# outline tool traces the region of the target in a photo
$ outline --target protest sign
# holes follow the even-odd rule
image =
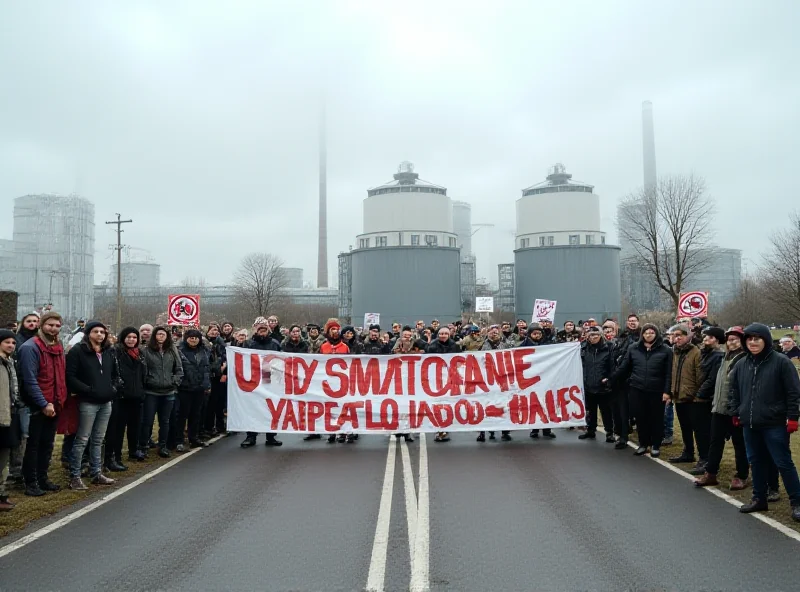
[[[370,325],[375,324],[380,325],[380,313],[365,313],[364,317],[364,321],[363,328],[367,330]]]
[[[200,295],[192,295],[184,294],[172,295],[168,295],[168,324],[186,326],[190,325],[199,326],[199,320],[200,316],[199,307]]]
[[[554,322],[557,301],[552,300],[536,299],[534,305],[532,320],[532,322],[540,323],[546,320],[551,322]]]
[[[227,347],[227,355],[231,375],[228,384],[228,430],[233,431],[300,433],[374,433],[503,430],[581,426],[586,424],[580,347],[577,342],[542,347],[440,355],[435,354],[380,356],[297,355]]]
[[[704,317],[708,316],[708,293],[695,291],[680,294],[679,301],[677,319],[681,320],[699,317]]]
[[[475,309],[477,313],[490,313],[494,312],[493,307],[493,297],[476,297],[476,307]]]

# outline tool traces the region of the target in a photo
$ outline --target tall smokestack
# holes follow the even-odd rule
[[[643,151],[643,169],[644,183],[645,187],[654,187],[657,183],[656,160],[653,115],[652,104],[649,100],[642,103],[642,129]]]
[[[326,144],[326,120],[325,107],[323,103],[321,113],[319,135],[319,218],[318,241],[318,260],[317,283],[317,288],[328,288],[327,228],[327,167]]]

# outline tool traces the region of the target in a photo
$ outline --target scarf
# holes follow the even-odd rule
[[[134,361],[138,361],[140,357],[140,350],[137,348],[128,348],[127,347],[126,352]]]

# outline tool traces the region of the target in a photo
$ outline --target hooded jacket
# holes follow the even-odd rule
[[[10,427],[12,424],[12,416],[16,414],[17,409],[20,405],[18,395],[18,388],[17,375],[13,358],[0,357],[0,427]]]
[[[386,355],[391,353],[391,348],[380,339],[372,340],[369,337],[363,341],[363,354],[368,355]]]
[[[730,415],[739,417],[744,425],[754,429],[785,426],[787,419],[796,420],[800,417],[800,378],[792,362],[787,357],[776,352],[770,347],[771,334],[767,326],[755,323],[745,328],[745,335],[757,335],[764,340],[765,346],[761,353],[754,355],[748,352],[744,358],[736,364],[730,376],[730,394],[728,408]]]
[[[461,340],[461,344],[462,348],[466,351],[477,351],[481,350],[484,343],[485,339],[481,337],[479,333],[477,334],[472,334],[472,333],[465,337]]]
[[[224,339],[219,335],[213,339],[206,336],[203,346],[207,348],[209,353],[210,374],[210,378],[218,383],[225,372],[222,369],[222,364],[226,362],[226,344]]]
[[[598,394],[605,394],[611,392],[612,376],[615,368],[612,347],[600,333],[601,340],[596,344],[592,344],[588,340],[581,346],[581,358],[583,370],[584,388],[587,393]]]
[[[701,353],[699,348],[691,342],[682,347],[674,346],[673,351],[674,358],[672,368],[672,398],[674,403],[683,403],[696,402],[698,392],[703,382],[703,377],[701,369]],[[706,400],[711,397],[709,393]]]
[[[626,350],[619,366],[612,376],[615,380],[625,376],[629,373],[627,380],[628,385],[632,388],[648,392],[671,393],[673,353],[671,349],[665,345],[658,329],[652,325],[645,325],[645,327],[655,329],[656,337],[649,350],[642,337],[637,343]]]
[[[504,338],[503,340],[502,333],[500,339],[496,342],[491,341],[488,336],[483,343],[480,349],[482,351],[491,351],[496,350],[507,349],[511,348],[511,347]]]
[[[728,352],[725,354],[718,371],[712,404],[712,413],[730,415],[728,408],[728,401],[730,390],[730,376],[737,363],[745,357],[746,353],[742,348],[734,352]]]
[[[347,331],[352,331],[354,335],[352,339],[348,340],[344,339],[344,337],[341,338],[343,343],[347,346],[350,354],[356,355],[362,353],[361,343],[359,342],[358,337],[353,326],[346,326],[341,329],[340,334],[342,337]]]

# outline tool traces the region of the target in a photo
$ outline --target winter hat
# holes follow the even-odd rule
[[[349,331],[353,333],[355,337],[356,332],[353,326],[347,325],[349,326],[344,326],[341,330],[342,337],[343,335]]]
[[[651,329],[655,331],[656,337],[657,338],[661,337],[661,333],[656,325],[652,323],[645,323],[642,327],[642,335],[643,335],[645,331]]]
[[[267,319],[262,316],[258,316],[253,323],[252,327],[256,329],[261,326],[267,326],[268,328],[268,324]]]
[[[728,336],[733,335],[737,335],[742,341],[745,337],[744,329],[740,326],[731,326],[725,333],[725,339],[727,340]]]
[[[595,325],[588,328],[587,333],[595,333],[602,334],[601,328],[599,326]]]
[[[371,324],[368,329],[371,331],[374,330],[381,331],[381,328],[379,324]]]
[[[107,327],[99,321],[93,320],[86,323],[83,329],[83,332],[85,335],[89,335],[91,331],[95,328],[99,327],[108,333]]]
[[[324,334],[327,335],[330,329],[335,327],[341,331],[341,325],[338,319],[334,318],[330,318],[324,325]]]
[[[708,335],[715,338],[721,345],[726,340],[726,336],[724,330],[719,327],[710,326],[710,327],[705,328],[702,332],[703,335]]]
[[[676,324],[669,329],[669,333],[680,332],[687,336],[690,335],[691,331],[689,327],[685,324]]]
[[[134,327],[130,326],[122,329],[118,336],[118,343],[119,343],[124,345],[124,341],[128,335],[133,334],[137,335],[137,339],[140,339],[140,332]]]
[[[188,329],[184,334],[184,339],[189,339],[187,338],[195,337],[199,339],[202,339],[202,333],[197,329]]]
[[[0,342],[4,341],[9,338],[13,339],[17,339],[15,333],[9,330],[5,329],[0,329]]]
[[[772,342],[772,337],[771,333],[769,329],[766,325],[758,323],[752,323],[746,327],[744,331],[745,337],[752,336],[756,336],[761,338],[768,344]]]
[[[44,325],[47,320],[56,319],[63,324],[63,319],[60,314],[54,311],[49,311],[40,316],[40,326]]]
[[[541,324],[539,323],[531,323],[528,327],[528,335],[531,335],[533,331],[539,331],[543,333],[543,328]]]

